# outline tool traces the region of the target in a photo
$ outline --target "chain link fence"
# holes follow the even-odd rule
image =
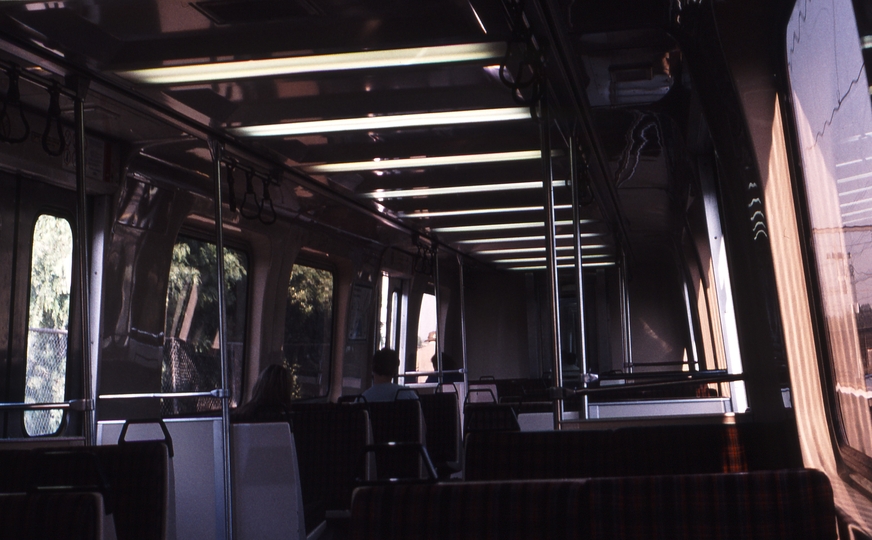
[[[50,403],[64,401],[65,381],[67,358],[68,334],[66,330],[39,328],[29,328],[26,372],[25,403]],[[32,436],[49,435],[57,432],[63,419],[63,412],[60,408],[51,410],[29,411],[24,412],[25,433]]]

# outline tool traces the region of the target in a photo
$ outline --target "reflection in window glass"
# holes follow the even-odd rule
[[[37,220],[34,231],[31,263],[25,398],[25,403],[49,403],[64,401],[67,355],[67,341],[70,305],[73,241],[71,228],[68,220],[43,214]],[[25,433],[32,436],[54,434],[59,430],[63,416],[61,409],[24,412]]]
[[[295,379],[294,398],[320,397],[327,394],[328,388],[332,349],[334,279],[331,271],[298,264],[293,267],[289,281],[286,308],[284,347],[284,363],[291,369]]]
[[[868,401],[872,396],[872,112],[866,75],[851,0],[834,0],[824,5],[798,1],[788,27],[786,45],[798,135],[802,155],[815,258],[839,408],[847,444],[872,456],[872,425]]]
[[[215,244],[181,236],[173,249],[168,285],[164,350],[162,369],[162,392],[194,392],[211,391],[221,387],[221,379],[217,273],[217,249]],[[241,390],[247,303],[248,263],[246,254],[238,250],[224,247],[225,291],[228,357],[231,369],[230,382],[232,394],[231,405],[236,406]],[[187,414],[221,409],[220,399],[201,397],[166,400],[162,400],[162,415]]]

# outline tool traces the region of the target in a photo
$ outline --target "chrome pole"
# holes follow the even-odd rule
[[[551,159],[550,119],[546,101],[544,97],[539,103],[540,117],[540,133],[542,149],[543,179],[544,197],[546,246],[547,254],[546,258],[549,281],[550,299],[550,313],[552,321],[552,344],[553,354],[552,358],[553,380],[553,385],[558,388],[562,387],[561,354],[560,346],[561,342],[559,318],[559,291],[557,270],[553,181]],[[559,399],[554,402],[554,429],[559,429],[563,418],[563,400]]]
[[[583,388],[587,387],[584,376],[588,371],[585,329],[585,309],[583,275],[583,267],[580,204],[580,180],[578,158],[577,138],[573,135],[570,139],[570,167],[573,215],[573,228],[576,286],[578,313],[576,332],[578,337],[577,342],[577,355]],[[588,411],[588,395],[583,393],[579,414],[579,420],[587,419]]]
[[[620,294],[620,298],[622,309],[622,315],[621,319],[622,325],[622,332],[624,367],[628,372],[632,372],[633,368],[631,325],[630,305],[629,298],[627,280],[627,262],[626,255],[622,250],[621,257],[621,263],[618,267],[619,274]]]
[[[462,357],[463,381],[468,386],[467,346],[466,321],[465,296],[464,268],[462,260],[462,256],[458,254],[457,257],[459,272],[460,300],[460,313],[461,335]]]
[[[225,289],[224,239],[223,234],[223,206],[221,186],[221,159],[223,151],[223,145],[215,139],[209,138],[209,145],[213,160],[213,168],[216,240],[217,278],[219,329],[219,347],[221,374],[222,436],[223,463],[225,530],[225,540],[232,540],[233,535],[231,464],[231,439],[230,418],[229,363],[227,351]]]
[[[79,289],[80,293],[79,304],[80,309],[83,369],[83,397],[85,401],[84,422],[84,439],[87,446],[96,445],[96,417],[94,407],[94,391],[92,374],[90,338],[90,267],[88,257],[89,253],[85,164],[86,160],[85,145],[84,105],[90,80],[76,76],[72,81],[75,87],[74,106],[76,187],[77,196],[76,205],[76,221],[78,252]]]
[[[432,247],[434,260],[434,278],[435,296],[436,318],[436,339],[434,351],[435,353],[435,360],[434,371],[438,371],[438,382],[443,383],[443,377],[442,346],[441,347],[443,329],[440,323],[440,310],[441,302],[440,283],[439,260],[437,245],[434,243]]]

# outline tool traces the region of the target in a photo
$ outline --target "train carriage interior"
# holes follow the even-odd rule
[[[419,0],[415,2],[359,0],[13,0],[0,3],[0,516],[13,537],[174,539],[305,538],[701,538],[872,538],[872,293],[866,248],[872,241],[872,103],[864,59],[872,53],[872,10],[861,0]],[[289,400],[278,418],[256,422],[236,412],[260,395],[259,378],[269,366],[282,366]],[[386,347],[400,357],[395,381],[407,387],[385,404],[359,397],[376,381],[373,354]]]

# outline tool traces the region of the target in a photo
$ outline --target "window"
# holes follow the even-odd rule
[[[868,402],[872,396],[872,109],[858,32],[851,0],[833,0],[824,4],[798,1],[788,26],[786,46],[795,120],[802,162],[814,253],[836,399],[844,435],[843,444],[872,457],[872,421]]]
[[[33,236],[31,261],[26,370],[25,403],[51,403],[63,401],[65,393],[67,353],[73,250],[73,239],[70,223],[65,219],[48,215],[40,215],[36,222]],[[25,411],[24,419],[26,433],[32,436],[55,434],[59,430],[63,416],[62,409]]]
[[[424,293],[422,299],[421,306],[419,314],[417,339],[418,345],[416,357],[416,371],[435,371],[436,367],[433,363],[433,357],[436,352],[437,326],[436,317],[437,317],[436,298],[434,294]],[[420,382],[424,382],[427,377],[420,377]]]
[[[221,387],[221,379],[217,274],[217,249],[215,244],[188,237],[180,237],[173,250],[167,294],[165,339],[162,369],[162,392],[194,392],[211,391]],[[234,248],[224,247],[226,317],[228,354],[231,371],[229,379],[232,393],[231,405],[236,407],[242,388],[242,373],[246,319],[248,276],[248,259],[245,253]],[[220,409],[220,399],[201,397],[162,400],[162,415],[188,414]]]
[[[285,363],[292,371],[295,381],[294,397],[298,399],[325,396],[328,390],[332,350],[333,320],[334,277],[332,271],[296,263],[292,270],[288,286],[283,353]]]

